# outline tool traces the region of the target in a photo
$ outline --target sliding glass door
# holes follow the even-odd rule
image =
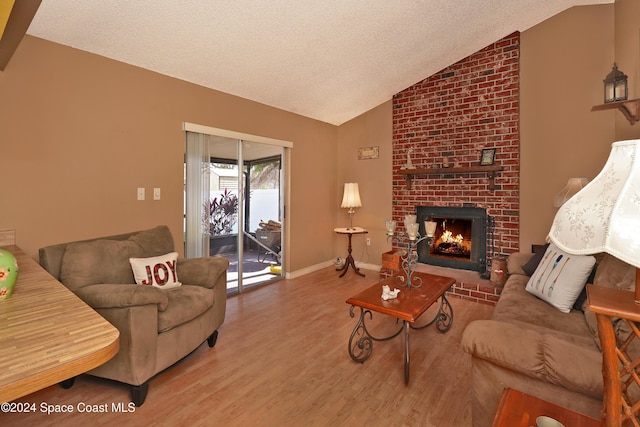
[[[186,257],[209,256],[223,256],[231,260],[227,276],[227,288],[229,293],[241,292],[247,288],[283,278],[284,238],[285,165],[287,146],[213,134],[208,135],[197,132],[187,132],[187,143],[185,160],[185,253]]]

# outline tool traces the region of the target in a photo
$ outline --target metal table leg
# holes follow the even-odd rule
[[[451,327],[453,322],[453,310],[451,305],[444,294],[441,297],[440,307],[437,313],[433,319],[424,325],[416,327],[410,325],[411,328],[417,330],[423,329],[429,326],[435,322],[437,328],[439,332],[444,333],[448,331]]]
[[[354,361],[362,363],[370,357],[373,347],[373,341],[385,341],[393,338],[400,334],[405,326],[404,323],[397,331],[386,337],[374,337],[368,330],[365,323],[366,314],[372,320],[372,312],[359,307],[360,309],[360,316],[351,334],[348,345],[348,351],[350,356]],[[355,317],[354,310],[355,306],[351,306],[350,311],[350,317]]]
[[[372,319],[372,311],[364,309],[360,306],[360,314],[357,322],[351,334],[348,345],[348,351],[350,356],[354,361],[362,363],[368,359],[372,353],[373,349],[373,341],[382,341],[389,340],[397,336],[404,330],[404,376],[405,384],[409,384],[410,374],[410,340],[409,333],[410,329],[421,330],[436,322],[436,328],[442,333],[447,332],[451,327],[453,320],[453,310],[444,293],[441,298],[440,306],[434,318],[426,324],[415,328],[410,322],[403,320],[401,326],[397,331],[386,337],[381,338],[372,336],[366,326],[365,320],[367,315]],[[350,311],[350,317],[355,317],[354,310],[356,306],[351,306]]]
[[[348,234],[348,255],[346,259],[345,258],[345,263],[343,267],[335,269],[342,272],[339,276],[341,279],[347,272],[350,265],[357,274],[365,278],[365,275],[359,271],[355,264],[355,261],[352,255],[352,234]]]
[[[409,332],[410,328],[410,323],[403,319],[403,327],[405,331],[405,343],[404,366],[404,374],[405,384],[409,383],[410,356]]]

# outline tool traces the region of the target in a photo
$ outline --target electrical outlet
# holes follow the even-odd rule
[[[366,238],[366,242],[367,246],[371,246],[371,238],[367,237],[369,238]]]

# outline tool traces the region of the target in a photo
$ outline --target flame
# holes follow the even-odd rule
[[[445,243],[456,243],[460,245],[462,244],[463,240],[464,240],[462,235],[460,234],[454,237],[453,236],[452,232],[448,230],[446,230],[442,233],[441,238],[441,240]]]

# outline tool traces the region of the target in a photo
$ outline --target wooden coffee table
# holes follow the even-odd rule
[[[600,427],[600,421],[585,415],[570,410],[519,391],[507,387],[504,391],[495,416],[493,422],[492,427],[528,427],[536,425],[536,418],[540,416],[548,416],[558,421],[568,427]]]
[[[376,284],[348,299],[346,303],[351,305],[350,316],[355,317],[354,311],[355,307],[360,307],[360,314],[359,319],[350,337],[348,346],[349,354],[353,360],[362,363],[368,359],[373,349],[373,341],[382,341],[389,340],[397,336],[404,330],[405,343],[404,350],[404,373],[405,383],[409,383],[409,329],[423,329],[435,323],[438,330],[443,333],[449,330],[453,321],[453,310],[444,293],[455,283],[455,279],[436,275],[414,272],[412,283],[421,283],[420,287],[411,287],[401,286],[398,274]],[[376,337],[371,334],[364,321],[367,315],[372,319],[372,311],[391,316],[402,321],[400,328],[389,336],[383,337]],[[440,307],[434,318],[422,326],[415,327],[411,325],[418,320],[433,303],[440,299]],[[383,285],[401,290],[397,298],[384,301],[381,297]]]

